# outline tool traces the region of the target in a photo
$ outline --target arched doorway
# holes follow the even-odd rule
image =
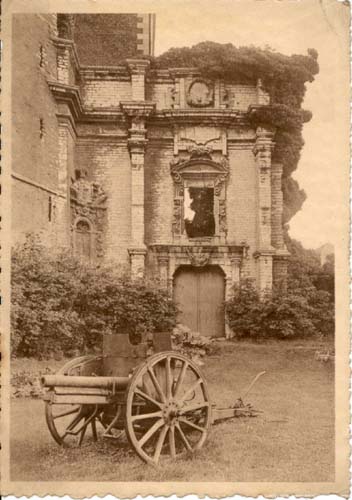
[[[224,336],[225,328],[224,306],[225,292],[225,287],[224,274],[218,266],[206,266],[202,267],[186,266],[182,266],[175,271],[174,280],[174,299],[180,312],[179,313],[178,321],[188,327],[193,331],[197,331],[202,335],[210,337],[217,337]]]

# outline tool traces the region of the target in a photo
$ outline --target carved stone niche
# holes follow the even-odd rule
[[[181,159],[171,162],[171,173],[174,183],[174,206],[173,229],[173,237],[175,241],[186,243],[190,242],[204,244],[211,242],[218,243],[225,243],[227,231],[226,212],[226,182],[229,172],[228,160],[224,157],[221,161],[213,161],[209,152],[204,151],[203,155],[193,153],[189,159]],[[189,226],[195,221],[195,217],[201,213],[194,208],[196,199],[192,197],[191,193],[206,193],[211,199],[210,205],[212,210],[212,233],[200,235],[189,230]],[[192,212],[193,220],[190,222],[188,214]]]
[[[84,177],[80,177],[71,184],[70,195],[71,222],[72,238],[72,244],[75,251],[79,249],[78,241],[80,237],[78,233],[82,233],[78,228],[77,223],[82,220],[88,223],[89,229],[90,260],[102,257],[104,252],[103,243],[103,235],[105,231],[106,217],[106,201],[107,197],[101,186],[97,183],[90,181]]]
[[[198,78],[192,81],[187,90],[186,97],[188,105],[194,107],[205,107],[213,105],[214,99],[214,87],[212,83],[204,79]]]

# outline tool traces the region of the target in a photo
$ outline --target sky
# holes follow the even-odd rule
[[[313,118],[304,128],[303,134],[305,142],[298,168],[293,175],[308,196],[302,208],[290,222],[290,235],[299,240],[307,247],[316,248],[327,242],[338,245],[341,240],[347,238],[346,221],[348,206],[348,183],[349,161],[348,157],[349,129],[348,101],[349,63],[348,42],[349,8],[334,0],[214,0],[184,1],[180,0],[176,2],[159,4],[156,10],[156,56],[172,47],[190,46],[205,40],[210,40],[222,43],[230,42],[237,46],[254,45],[263,47],[268,45],[277,51],[287,54],[306,54],[308,48],[315,48],[319,54],[320,72],[313,83],[307,83],[307,91],[303,107],[312,111]]]

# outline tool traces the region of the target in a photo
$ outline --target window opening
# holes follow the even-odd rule
[[[52,198],[53,197],[49,196],[48,201],[48,221],[51,222],[52,220]]]
[[[189,238],[206,237],[214,236],[215,232],[214,201],[214,188],[190,187],[185,190],[184,205],[184,221],[186,234]]]

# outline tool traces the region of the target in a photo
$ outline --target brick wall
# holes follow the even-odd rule
[[[12,160],[12,171],[21,177],[39,184],[51,190],[56,191],[58,186],[58,127],[55,113],[56,107],[46,81],[47,78],[56,79],[56,51],[50,39],[51,34],[55,34],[56,15],[29,15],[15,14],[13,18],[13,25],[12,90]],[[14,240],[21,231],[36,230],[51,231],[47,217],[47,210],[48,196],[45,191],[25,183],[18,179],[13,179],[13,220]]]
[[[229,108],[237,109],[242,111],[246,111],[250,105],[254,105],[257,104],[257,91],[256,87],[247,85],[226,85],[226,90],[228,93],[228,102]]]
[[[101,66],[105,65],[112,66],[116,65],[127,57],[134,57],[137,53],[137,14],[120,14],[116,15],[106,14],[76,14],[75,18],[74,39],[81,64],[86,65],[94,65]]]
[[[238,244],[245,240],[249,246],[249,260],[244,262],[243,274],[255,276],[255,263],[252,257],[253,253],[256,249],[257,200],[256,199],[256,167],[252,150],[252,144],[248,144],[245,149],[236,148],[232,145],[229,145],[229,159],[230,171],[227,186],[227,194],[226,198],[228,231],[227,238],[228,243],[234,243]]]
[[[126,143],[113,141],[102,138],[97,140],[87,139],[80,139],[76,147],[76,168],[83,168],[88,170],[92,179],[101,184],[107,195],[107,214],[105,242],[105,258],[124,264],[128,261],[128,249],[130,245],[131,237],[131,170],[129,154]]]
[[[103,108],[107,107],[118,108],[120,101],[132,99],[132,89],[131,82],[127,82],[114,80],[86,79],[82,89],[82,95],[85,106],[99,108]]]
[[[146,244],[161,243],[172,243],[172,237],[173,201],[174,196],[173,189],[173,182],[170,173],[170,163],[173,158],[173,146],[171,141],[164,144],[156,141],[149,141],[145,159],[145,229],[147,238]]]

